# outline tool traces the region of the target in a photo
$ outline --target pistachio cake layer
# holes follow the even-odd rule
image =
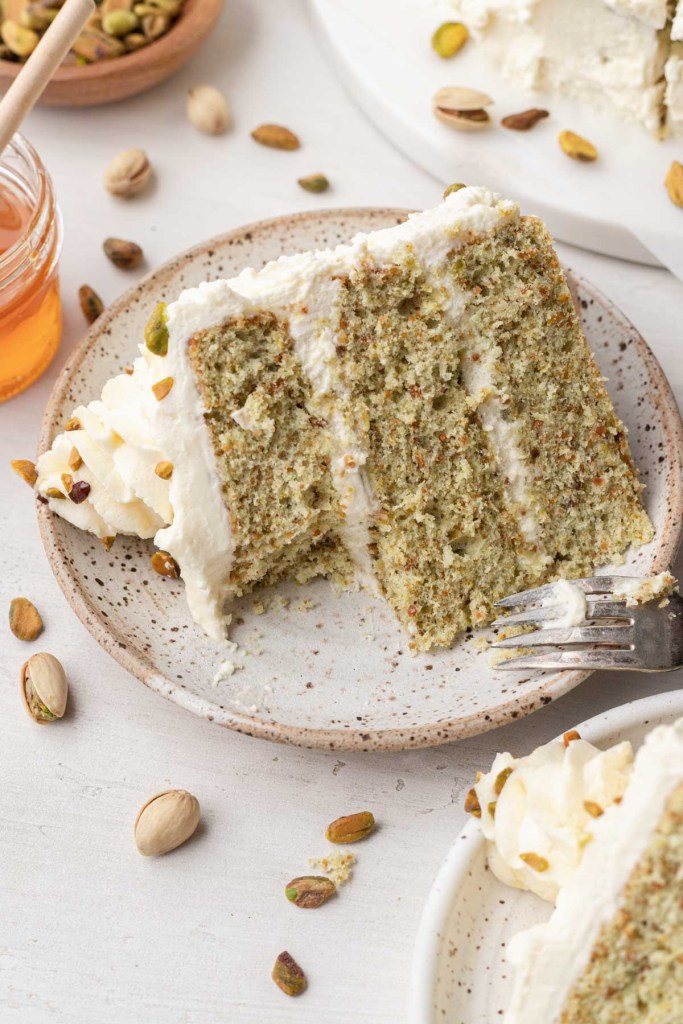
[[[652,536],[626,440],[581,330],[549,237],[538,220],[520,216],[517,206],[478,187],[453,192],[439,207],[333,250],[282,258],[260,270],[188,290],[159,314],[132,372],[109,381],[100,401],[77,409],[70,427],[39,460],[36,490],[64,518],[110,542],[118,531],[151,538],[179,564],[193,617],[211,636],[223,635],[230,599],[263,582],[327,575],[343,586],[361,585],[386,598],[418,650],[449,644],[458,632],[487,621],[498,597],[548,579],[585,574]]]

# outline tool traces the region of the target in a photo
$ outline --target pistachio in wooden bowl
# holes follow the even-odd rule
[[[89,106],[114,102],[147,90],[170,76],[192,57],[214,27],[223,7],[224,0],[98,0],[97,9],[42,95],[40,103],[49,106]],[[63,6],[64,0],[0,0],[0,91],[7,88]]]

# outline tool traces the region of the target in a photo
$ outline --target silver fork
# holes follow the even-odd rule
[[[677,594],[671,594],[665,607],[660,607],[657,597],[650,602],[627,608],[624,598],[613,594],[614,587],[623,582],[637,581],[636,577],[602,576],[593,578],[568,580],[587,595],[586,617],[580,625],[568,627],[548,627],[544,624],[558,618],[563,610],[560,604],[541,607],[541,602],[553,595],[553,584],[518,593],[497,602],[496,608],[521,610],[494,621],[493,627],[532,625],[538,628],[533,632],[498,640],[491,645],[494,649],[528,648],[545,650],[512,658],[497,665],[497,669],[516,669],[541,670],[546,669],[629,670],[649,672],[670,671],[683,666],[683,599]]]

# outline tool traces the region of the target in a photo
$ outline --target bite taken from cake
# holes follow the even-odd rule
[[[389,603],[416,651],[449,645],[461,631],[492,621],[494,603],[504,596],[554,579],[584,576],[653,538],[623,425],[619,421],[582,331],[551,238],[540,221],[481,187],[452,190],[443,203],[390,229],[362,235],[334,249],[285,257],[232,279],[205,283],[152,312],[139,356],[129,371],[107,382],[99,399],[80,406],[26,478],[52,510],[110,545],[119,533],[155,539],[157,571],[182,577],[192,617],[213,638],[224,637],[232,600],[262,584],[326,576],[343,588],[362,586]]]

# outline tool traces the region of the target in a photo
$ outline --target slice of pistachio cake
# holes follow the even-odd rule
[[[54,511],[110,544],[118,532],[156,539],[155,568],[181,573],[194,619],[213,637],[223,636],[231,599],[260,583],[325,575],[348,587],[360,584],[387,599],[417,650],[450,643],[458,632],[489,620],[493,603],[503,595],[559,576],[578,577],[652,537],[626,438],[582,333],[551,239],[538,219],[520,216],[517,206],[481,188],[461,188],[436,208],[332,250],[284,257],[257,271],[248,269],[233,280],[201,284],[153,313],[134,369],[106,383],[101,399],[76,409],[66,429],[38,460],[35,490]]]
[[[683,1019],[683,738],[683,718],[671,725],[662,725],[650,732],[639,752],[622,801],[607,808],[594,824],[593,834],[577,870],[560,892],[555,910],[548,921],[516,935],[509,944],[507,956],[515,969],[513,996],[503,1024],[679,1024]],[[553,793],[562,800],[567,794],[566,788]]]

